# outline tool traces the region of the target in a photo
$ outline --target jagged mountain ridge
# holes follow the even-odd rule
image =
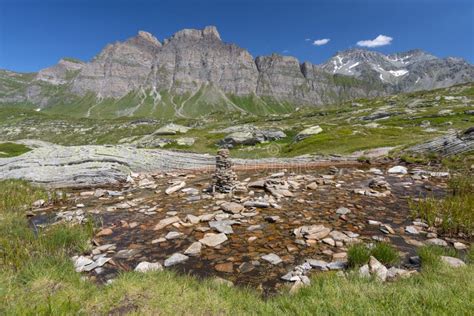
[[[89,116],[110,106],[115,116],[153,113],[183,116],[187,114],[200,114],[203,110],[192,109],[196,104],[214,110],[245,110],[265,107],[264,113],[271,112],[275,106],[282,110],[289,110],[288,103],[299,105],[317,105],[336,102],[359,97],[370,97],[392,93],[437,88],[454,84],[474,81],[474,67],[463,60],[450,58],[440,59],[421,51],[414,51],[386,56],[378,52],[358,49],[340,52],[323,65],[315,65],[308,62],[301,63],[294,57],[275,54],[253,58],[249,52],[233,44],[224,43],[215,27],[209,26],[202,30],[186,29],[161,42],[150,33],[140,31],[138,35],[125,41],[107,45],[92,61],[86,62],[63,58],[57,65],[42,70],[35,74],[28,75],[5,71],[0,72],[0,103],[26,103],[45,108],[68,104],[85,109],[80,115]]]

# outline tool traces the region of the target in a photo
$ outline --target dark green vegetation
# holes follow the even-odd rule
[[[374,248],[369,248],[364,244],[355,244],[351,246],[348,250],[348,265],[351,267],[358,267],[368,263],[371,255],[372,256],[385,265],[394,265],[400,262],[400,257],[396,249],[395,249],[389,244],[384,242],[380,242],[375,244]]]
[[[0,143],[0,158],[2,158],[18,156],[27,152],[31,149],[24,145],[20,144],[12,143],[8,142],[6,143]]]
[[[170,143],[166,148],[206,153],[215,153],[216,143],[226,135],[223,131],[226,127],[249,124],[261,129],[282,129],[288,137],[278,141],[250,146],[238,146],[232,150],[232,156],[252,158],[279,156],[295,156],[305,154],[347,154],[359,152],[359,156],[364,156],[364,150],[380,147],[397,147],[397,150],[439,136],[452,129],[462,130],[474,125],[474,117],[466,112],[473,108],[472,83],[443,89],[370,99],[363,99],[320,107],[303,107],[299,108],[260,97],[229,97],[227,103],[205,106],[199,100],[189,96],[173,97],[163,94],[162,102],[173,102],[177,105],[156,107],[154,115],[143,108],[131,109],[129,100],[138,96],[131,94],[120,100],[103,100],[97,105],[93,95],[86,96],[72,106],[60,105],[37,112],[31,107],[0,105],[0,133],[3,142],[27,138],[43,140],[64,145],[134,143],[169,122],[188,126],[192,128],[186,135],[158,136],[162,138],[174,140],[182,136],[195,138],[194,145],[185,147]],[[294,136],[302,130],[318,124],[324,132],[294,143]],[[405,155],[402,160],[411,163],[430,161],[430,157],[417,157]],[[213,94],[213,87],[206,87],[201,93]],[[381,119],[372,118],[379,112],[388,115]],[[109,114],[118,112],[123,116],[119,118]],[[192,115],[179,115],[185,112]]]
[[[110,285],[99,285],[87,280],[83,280],[81,274],[75,272],[70,258],[72,254],[87,251],[91,234],[92,225],[78,226],[57,226],[40,230],[36,235],[30,227],[24,213],[35,199],[48,197],[46,192],[20,181],[2,181],[0,185],[0,240],[1,244],[0,269],[0,314],[13,315],[107,314],[159,314],[163,315],[190,314],[194,315],[237,314],[283,315],[296,314],[388,314],[392,315],[453,314],[468,314],[473,310],[474,276],[474,266],[470,265],[464,268],[450,269],[442,265],[429,269],[428,256],[435,262],[439,252],[424,247],[421,254],[427,268],[417,276],[391,283],[382,284],[374,280],[360,278],[353,272],[342,278],[333,273],[322,273],[312,277],[312,285],[293,295],[283,294],[264,301],[253,290],[227,287],[212,280],[199,280],[186,276],[181,276],[169,271],[142,274],[131,272],[124,273]]]
[[[449,194],[443,199],[438,199],[431,197],[410,202],[410,206],[412,210],[412,216],[416,218],[421,218],[427,221],[429,225],[438,227],[443,234],[454,234],[463,233],[469,236],[474,234],[474,176],[468,172],[463,175],[457,176],[449,180]]]

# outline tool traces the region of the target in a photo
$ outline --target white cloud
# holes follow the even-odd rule
[[[320,46],[327,44],[330,40],[331,39],[326,38],[324,39],[319,39],[314,41],[313,44],[313,45]]]
[[[393,39],[392,37],[384,35],[378,35],[375,39],[371,40],[362,40],[357,42],[358,47],[359,46],[366,47],[376,47],[383,46],[391,44],[391,42]]]
[[[305,41],[307,41],[307,42],[312,40],[310,38],[306,38]]]

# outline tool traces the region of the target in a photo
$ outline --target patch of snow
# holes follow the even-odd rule
[[[420,79],[420,78],[419,76],[415,82],[416,85],[419,81]]]
[[[385,79],[383,77],[382,73],[380,73],[379,77],[381,81],[385,81]]]
[[[409,73],[409,71],[405,69],[400,69],[402,70],[394,70],[396,71],[390,70],[389,73],[396,77],[404,76],[405,75]]]
[[[36,112],[40,112],[41,110],[41,108],[39,108],[35,109]]]
[[[351,69],[359,65],[360,63],[361,62],[356,62],[356,63],[348,67],[348,69]]]

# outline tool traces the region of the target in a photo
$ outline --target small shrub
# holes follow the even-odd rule
[[[382,243],[377,243],[373,249],[371,251],[372,256],[373,256],[383,264],[386,265],[393,265],[397,264],[400,260],[400,255],[399,257],[398,251],[389,244],[384,242],[380,242]]]
[[[418,248],[417,252],[421,260],[423,267],[429,267],[427,268],[438,267],[441,263],[440,256],[449,256],[456,257],[457,255],[456,251],[452,248],[447,248],[434,245],[426,245]]]
[[[348,265],[353,268],[356,267],[361,266],[365,264],[369,261],[371,253],[370,249],[367,248],[365,244],[359,243],[361,244],[355,244],[351,246],[348,250]]]

